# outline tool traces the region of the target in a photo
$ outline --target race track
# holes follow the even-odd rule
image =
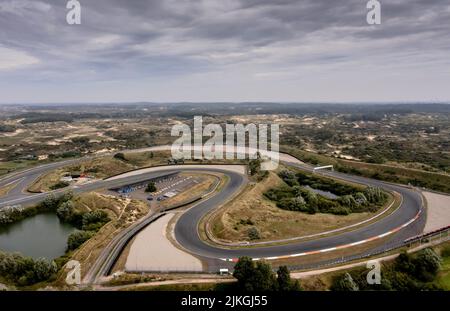
[[[401,206],[393,213],[373,223],[354,230],[313,240],[292,242],[288,244],[272,246],[232,249],[227,249],[207,244],[200,239],[198,232],[198,224],[203,216],[220,205],[238,192],[247,181],[247,177],[234,171],[203,165],[198,165],[194,168],[183,168],[183,166],[160,168],[156,171],[147,171],[141,174],[137,172],[131,175],[117,176],[112,179],[102,180],[72,188],[75,193],[81,193],[100,189],[116,187],[141,181],[176,171],[203,171],[223,173],[229,177],[228,183],[218,192],[210,196],[183,213],[175,227],[175,236],[177,241],[185,250],[210,262],[212,271],[217,266],[221,265],[219,261],[232,261],[241,256],[248,256],[256,258],[294,257],[316,252],[331,251],[338,248],[361,244],[361,241],[369,241],[375,238],[390,236],[389,243],[394,243],[422,233],[425,224],[426,214],[422,206],[422,200],[420,194],[411,188],[370,179],[334,172],[323,172],[322,174],[332,177],[337,177],[347,181],[380,187],[388,191],[395,191],[401,194],[403,200]],[[49,194],[29,194],[25,190],[41,175],[55,169],[80,160],[80,159],[54,163],[11,174],[0,179],[0,187],[16,183],[15,187],[4,197],[0,198],[0,210],[6,206],[35,204],[43,200]],[[310,165],[288,162],[282,163],[308,171],[313,170]],[[62,193],[68,189],[53,191],[57,194]]]

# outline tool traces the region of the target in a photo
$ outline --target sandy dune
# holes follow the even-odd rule
[[[428,209],[426,225],[424,231],[424,232],[428,232],[436,230],[450,225],[450,196],[428,192],[423,192],[428,204]]]
[[[189,254],[178,249],[166,238],[165,234],[167,225],[175,214],[167,214],[150,225],[138,234],[131,247],[125,266],[125,270],[130,272],[153,271],[171,272],[178,271],[202,271],[202,266],[201,261]]]

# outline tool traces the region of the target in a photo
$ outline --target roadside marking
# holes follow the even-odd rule
[[[325,249],[306,252],[288,255],[280,256],[269,257],[257,258],[253,258],[254,261],[261,260],[261,259],[266,260],[277,260],[281,259],[292,258],[315,254],[328,252],[340,249],[343,249],[358,245],[359,245],[380,239],[397,232],[411,224],[417,220],[420,216],[422,212],[422,208],[416,215],[415,217],[404,224],[392,230],[374,237],[359,241],[330,248]],[[239,258],[226,259],[222,258],[219,260],[226,261],[237,262]]]
[[[335,247],[331,247],[333,248],[324,249],[320,251],[322,253],[332,251],[338,249]]]
[[[5,187],[15,183],[18,183],[24,179],[25,179],[25,177],[21,177],[23,178],[16,179],[4,185],[3,187]]]
[[[393,232],[390,231],[388,232],[387,232],[378,236],[380,238],[382,238],[391,234]]]

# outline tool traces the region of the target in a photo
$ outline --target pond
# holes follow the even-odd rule
[[[76,229],[70,225],[61,223],[56,215],[52,213],[45,213],[36,215],[0,229],[0,250],[7,252],[18,252],[25,256],[31,257],[36,259],[41,258],[53,259],[59,257],[65,253],[68,236]]]
[[[317,194],[321,195],[326,198],[334,200],[339,198],[340,197],[330,192],[312,188],[310,186],[306,186],[305,188],[311,191],[316,193]]]

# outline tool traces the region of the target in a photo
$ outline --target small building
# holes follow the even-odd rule
[[[177,195],[177,192],[173,191],[170,191],[163,194],[163,196],[167,198],[171,198]]]
[[[219,270],[219,274],[222,275],[229,275],[230,273],[229,274],[229,269],[226,268],[222,268]]]
[[[63,176],[65,177],[61,177],[60,180],[61,182],[65,182],[69,183],[73,181],[73,180],[72,176]]]

